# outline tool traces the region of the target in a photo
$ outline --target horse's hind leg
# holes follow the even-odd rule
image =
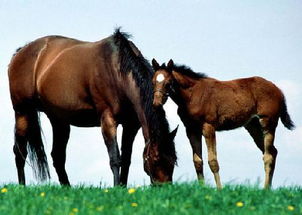
[[[219,172],[219,164],[217,158],[216,144],[215,129],[212,125],[205,123],[203,126],[202,130],[202,134],[204,135],[206,141],[208,153],[208,162],[211,170],[214,175],[215,180],[217,188],[220,189],[222,188]]]
[[[204,181],[203,163],[202,156],[202,151],[201,136],[202,136],[200,131],[190,128],[186,127],[186,129],[187,137],[188,137],[192,148],[193,156],[193,160],[195,168],[197,174],[198,180],[203,181]]]
[[[124,125],[123,128],[122,140],[121,151],[121,165],[120,184],[124,186],[128,185],[127,184],[129,171],[129,168],[131,161],[132,148],[134,139],[138,131],[139,127],[139,126],[128,125]]]
[[[66,148],[69,137],[70,131],[70,127],[68,124],[64,124],[54,120],[51,120],[51,122],[53,130],[53,146],[52,150],[51,155],[53,159],[53,165],[55,168],[58,176],[59,182],[60,180],[61,185],[65,185],[70,186],[70,185],[67,174],[65,169],[66,155]]]
[[[18,178],[19,184],[21,184],[25,185],[25,177],[24,168],[27,155],[27,151],[28,133],[28,127],[29,123],[28,120],[29,120],[27,115],[19,114],[20,113],[15,113],[15,142],[13,150],[15,155],[15,161],[17,169],[18,174]]]
[[[102,117],[101,122],[102,132],[104,139],[108,152],[110,160],[110,166],[114,176],[114,186],[119,185],[120,181],[119,172],[121,163],[120,154],[119,150],[116,136],[117,134],[117,125],[115,120],[111,112],[109,111],[104,111]]]

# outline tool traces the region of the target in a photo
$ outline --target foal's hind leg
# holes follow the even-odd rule
[[[276,148],[274,147],[274,143],[275,131],[277,124],[277,122],[273,122],[271,121],[267,118],[261,118],[260,121],[261,126],[262,126],[264,138],[264,153],[263,157],[265,172],[265,182],[264,187],[266,188],[270,188],[272,183],[273,174],[275,169],[275,165],[277,154],[278,153]]]
[[[17,113],[15,113],[15,142],[13,150],[15,155],[15,161],[17,169],[18,174],[18,178],[19,184],[21,184],[25,185],[25,177],[24,168],[27,155],[27,150],[28,132],[28,128],[29,124],[28,120],[28,116]]]
[[[55,168],[58,176],[59,182],[60,180],[61,185],[65,185],[70,186],[70,183],[65,169],[66,155],[66,148],[69,137],[70,131],[70,126],[67,124],[63,124],[58,122],[54,120],[51,120],[51,122],[53,130],[53,146],[52,150],[51,155],[53,159],[53,165]]]
[[[186,132],[190,142],[192,148],[193,156],[193,160],[194,164],[198,179],[199,180],[203,182],[204,180],[203,164],[202,155],[202,151],[201,136],[202,136],[200,131],[192,129],[187,127]]]
[[[111,112],[109,111],[104,111],[102,117],[101,122],[102,132],[104,139],[108,152],[110,160],[110,166],[114,176],[114,186],[118,185],[120,182],[119,172],[121,163],[120,154],[117,142],[116,133],[117,135],[117,127],[116,122]]]
[[[274,140],[275,126],[273,126],[269,125],[269,122],[267,118],[263,118],[259,120],[259,119],[255,117],[248,124],[244,126],[253,138],[258,148],[262,151],[265,171],[265,188],[269,188],[271,186],[273,174],[274,173],[276,157],[277,155],[277,150],[274,146],[273,144]]]
[[[208,154],[208,162],[211,170],[214,175],[215,180],[217,188],[220,189],[222,188],[219,172],[219,164],[217,159],[216,144],[215,129],[212,125],[205,123],[202,128],[202,132],[205,138],[207,146]]]
[[[128,176],[129,172],[129,168],[131,161],[132,148],[134,140],[139,128],[139,126],[128,125],[124,125],[123,128],[122,140],[121,151],[122,151],[121,156],[121,168],[120,181],[120,185],[126,186],[127,184]]]
[[[263,131],[261,125],[259,121],[259,118],[255,117],[249,122],[249,123],[244,126],[245,128],[249,133],[252,137],[257,146],[261,151],[263,154],[264,152],[264,140]]]

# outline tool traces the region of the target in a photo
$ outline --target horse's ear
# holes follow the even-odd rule
[[[174,67],[174,63],[172,59],[170,59],[167,65],[168,70],[172,71],[173,67]]]
[[[171,131],[169,135],[170,135],[171,140],[174,140],[175,137],[179,126],[178,124],[177,126],[172,132]]]
[[[157,71],[160,67],[160,66],[157,61],[153,58],[152,61],[152,65],[154,70]]]

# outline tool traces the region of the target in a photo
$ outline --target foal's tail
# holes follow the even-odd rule
[[[289,129],[289,130],[293,130],[295,127],[294,123],[293,122],[290,117],[290,116],[287,111],[286,101],[285,98],[282,100],[281,107],[281,111],[280,116],[281,120],[285,127]]]
[[[46,155],[44,149],[44,147],[41,135],[40,119],[37,111],[33,111],[30,115],[28,133],[28,145],[29,157],[34,173],[35,177],[42,181],[46,180],[50,178],[49,169]]]

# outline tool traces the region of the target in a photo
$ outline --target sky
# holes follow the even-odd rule
[[[302,2],[298,0],[255,0],[251,1],[241,0],[220,1],[192,0],[188,1],[174,0],[127,0],[96,0],[76,1],[0,0],[0,145],[0,183],[17,183],[17,174],[14,162],[13,145],[14,114],[11,103],[8,86],[7,68],[13,54],[17,48],[40,37],[48,35],[61,35],[87,41],[96,41],[111,35],[116,27],[121,26],[123,30],[133,35],[132,40],[148,60],[155,58],[161,63],[173,59],[176,63],[189,65],[195,72],[202,72],[221,81],[252,76],[261,76],[275,83],[285,94],[289,112],[297,128],[293,131],[287,130],[280,122],[276,132],[275,145],[279,152],[273,181],[273,187],[298,185],[302,187],[302,101],[302,72]],[[72,185],[84,184],[97,186],[99,185],[112,186],[113,179],[109,164],[109,159],[100,128],[80,128],[72,127],[71,134],[67,148],[67,157],[66,168]],[[222,184],[258,184],[262,186],[264,182],[264,172],[262,155],[249,135],[243,128],[217,133],[217,146]],[[173,180],[179,182],[196,180],[192,159],[192,151],[183,126],[176,112],[177,107],[170,99],[165,107],[171,130],[180,125],[175,141],[178,158],[178,165],[175,169]],[[147,185],[151,182],[143,169],[142,155],[144,144],[141,129],[134,142],[129,178],[129,185]],[[46,116],[42,113],[41,118],[45,146],[51,173],[51,183],[59,183],[53,166],[50,155],[52,144],[51,126]],[[214,180],[207,163],[206,147],[203,140],[203,154],[205,178],[207,183],[214,186]],[[30,166],[26,164],[26,178],[28,183],[37,184]],[[122,128],[118,127],[119,143]]]

